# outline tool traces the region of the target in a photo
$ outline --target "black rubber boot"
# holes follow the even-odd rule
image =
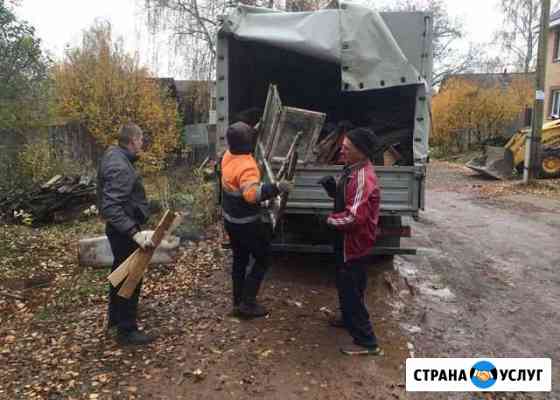
[[[240,316],[240,306],[242,302],[243,298],[244,287],[245,279],[232,279],[233,295],[233,305],[232,316]]]
[[[134,330],[126,332],[118,332],[117,339],[118,343],[124,346],[131,345],[146,345],[153,342],[154,338],[138,330]]]
[[[269,314],[265,307],[257,303],[256,298],[262,281],[249,277],[245,279],[244,292],[243,300],[239,307],[239,312],[242,317],[249,319],[263,317]]]

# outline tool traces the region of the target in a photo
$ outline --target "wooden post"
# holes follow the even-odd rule
[[[530,133],[527,137],[525,162],[524,169],[524,183],[527,183],[538,178],[540,173],[541,138],[544,113],[545,82],[547,58],[547,50],[549,29],[550,9],[550,0],[542,0],[538,54],[536,81],[536,92],[532,122],[532,127]]]

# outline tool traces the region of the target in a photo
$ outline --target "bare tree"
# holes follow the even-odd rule
[[[182,63],[186,67],[185,74],[193,79],[212,79],[216,57],[216,36],[220,24],[219,17],[227,12],[228,8],[236,6],[240,4],[273,8],[285,8],[291,11],[304,11],[318,9],[325,5],[329,0],[142,0],[143,5],[152,35],[162,32],[171,33],[170,47],[177,55],[181,53]]]
[[[434,65],[434,69],[432,79],[432,86],[437,87],[447,75],[461,73],[470,71],[477,65],[482,49],[471,46],[467,48],[458,48],[458,44],[464,37],[464,30],[462,24],[459,20],[452,18],[449,14],[444,0],[400,0],[386,7],[382,8],[382,11],[431,11],[433,18],[433,41],[434,47],[433,51]]]
[[[186,69],[186,74],[194,79],[210,79],[213,72],[216,54],[216,36],[219,25],[218,17],[225,13],[228,4],[223,0],[142,0],[148,21],[148,25],[153,35],[159,32],[165,32],[170,34],[170,48],[181,58]]]
[[[502,46],[509,56],[513,64],[519,70],[527,73],[535,67],[539,34],[539,27],[541,4],[541,0],[501,0],[500,6],[503,13],[503,22],[502,29],[496,33],[497,39],[501,41]]]

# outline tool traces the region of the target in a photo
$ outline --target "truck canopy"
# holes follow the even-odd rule
[[[429,14],[421,12],[411,13],[379,13],[367,7],[350,2],[340,1],[337,8],[329,8],[311,12],[285,12],[246,6],[240,6],[224,18],[220,36],[230,38],[239,43],[246,43],[255,48],[259,58],[267,58],[270,66],[274,64],[272,58],[298,54],[303,57],[298,60],[300,67],[314,68],[314,71],[301,71],[300,76],[308,72],[316,77],[320,74],[325,74],[323,78],[316,78],[319,91],[325,100],[333,89],[329,82],[337,75],[339,93],[347,93],[349,101],[344,108],[363,102],[360,93],[370,93],[367,98],[372,99],[371,91],[379,91],[376,96],[379,105],[393,101],[407,93],[411,93],[409,106],[415,115],[413,153],[415,163],[424,163],[428,154],[428,140],[430,121],[429,107],[431,68],[431,23]],[[304,96],[299,96],[297,102],[290,99],[288,93],[288,104],[313,109],[330,108],[326,103],[322,108],[321,99],[309,99],[308,104],[302,103]],[[230,111],[251,106],[250,101],[240,99],[241,104],[229,104]],[[306,92],[307,87],[299,87],[299,91]],[[266,93],[259,93],[257,97],[264,98]],[[309,60],[306,64],[301,65],[301,60]],[[240,50],[236,54],[242,56],[244,51]],[[233,43],[229,46],[239,47]]]

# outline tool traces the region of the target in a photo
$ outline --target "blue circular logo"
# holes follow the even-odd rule
[[[479,388],[484,389],[491,387],[496,382],[498,375],[496,367],[491,363],[487,361],[478,361],[470,370],[470,378],[472,382],[475,386]]]

